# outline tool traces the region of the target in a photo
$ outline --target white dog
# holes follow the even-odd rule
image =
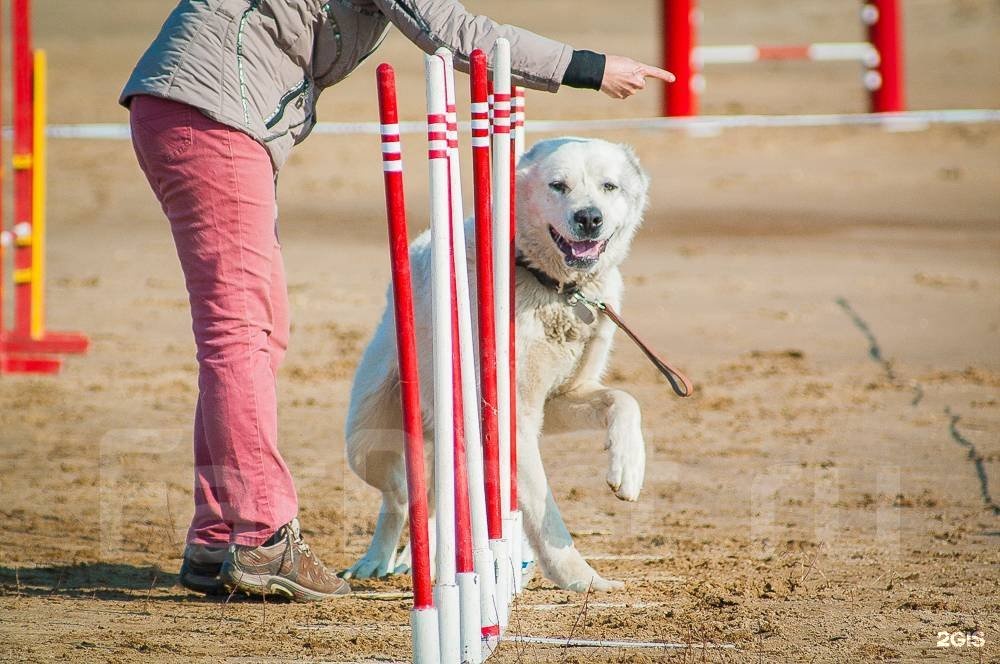
[[[600,384],[612,344],[614,324],[604,315],[572,296],[577,290],[590,301],[619,307],[624,284],[617,266],[625,259],[647,204],[648,179],[630,148],[600,140],[562,138],[538,142],[521,160],[517,169],[517,244],[520,255],[516,277],[516,304],[518,495],[526,536],[545,576],[563,588],[610,590],[623,584],[601,578],[577,551],[550,492],[538,446],[544,423],[546,432],[574,429],[607,429],[604,445],[610,459],[605,480],[619,499],[631,501],[638,499],[644,476],[645,454],[639,405],[629,393]],[[405,521],[407,506],[394,319],[390,302],[356,372],[346,430],[348,460],[353,470],[370,485],[382,491],[383,499],[374,536],[367,553],[345,575],[356,577],[380,576],[396,571],[396,550]],[[424,233],[410,246],[428,466],[432,457],[431,270],[429,233]],[[470,285],[475,283],[475,255],[471,223],[467,222]],[[407,569],[408,558],[398,568]]]

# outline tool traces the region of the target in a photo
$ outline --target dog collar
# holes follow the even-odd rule
[[[572,296],[580,293],[580,286],[574,281],[564,283],[559,281],[544,271],[530,264],[521,252],[518,250],[516,256],[515,263],[529,272],[544,286],[557,293]]]
[[[519,250],[516,256],[515,263],[529,272],[545,287],[564,297],[567,305],[573,308],[574,313],[588,326],[596,320],[594,309],[601,311],[605,310],[606,306],[603,302],[591,299],[584,295],[581,287],[576,281],[566,282],[561,282],[542,270],[530,264]]]

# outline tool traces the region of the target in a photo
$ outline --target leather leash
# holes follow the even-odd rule
[[[650,361],[664,376],[668,381],[676,394],[681,397],[689,397],[693,392],[693,385],[690,379],[681,371],[654,353],[626,324],[612,307],[603,302],[599,302],[595,305],[616,324],[642,351]]]
[[[516,264],[530,272],[542,285],[565,297],[567,302],[586,323],[593,322],[593,314],[588,320],[581,310],[582,305],[589,314],[589,310],[584,304],[593,307],[605,315],[634,342],[647,358],[667,380],[678,397],[689,397],[694,389],[691,380],[681,371],[659,356],[645,343],[637,335],[611,306],[601,301],[590,299],[583,294],[580,286],[575,282],[561,283],[543,271],[529,264],[519,251],[516,258]]]

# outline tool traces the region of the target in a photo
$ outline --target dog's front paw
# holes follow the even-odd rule
[[[387,556],[379,552],[374,552],[370,549],[362,558],[349,568],[340,574],[344,579],[357,578],[355,579],[371,578],[378,578],[386,576],[393,571],[394,561],[395,556],[391,554]]]
[[[590,579],[575,581],[568,585],[566,589],[578,592],[586,592],[590,590],[603,592],[621,589],[624,588],[624,583],[619,581],[607,579],[595,574]]]
[[[645,446],[643,438],[639,408],[633,397],[623,392],[617,392],[614,407],[610,410],[607,444],[609,455],[609,467],[606,480],[617,497],[623,500],[633,501],[637,500],[643,483],[645,468]]]
[[[623,440],[612,441],[609,451],[609,467],[606,479],[608,485],[619,499],[630,501],[637,501],[643,484],[645,467],[645,452],[643,440],[640,436]]]
[[[573,546],[560,551],[558,555],[552,560],[540,559],[545,576],[556,583],[560,588],[577,592],[585,592],[589,590],[602,591],[609,591],[625,587],[622,582],[605,579],[598,574]]]

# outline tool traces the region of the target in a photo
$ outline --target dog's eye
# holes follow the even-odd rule
[[[559,193],[564,194],[569,191],[569,187],[565,182],[561,181],[554,181],[549,183],[549,187],[553,190]]]
[[[613,192],[619,189],[618,185],[611,182],[604,182],[603,188],[605,192]]]

